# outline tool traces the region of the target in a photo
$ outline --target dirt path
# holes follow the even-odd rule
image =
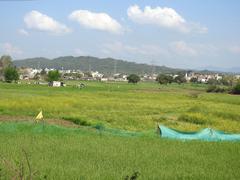
[[[0,115],[0,122],[33,122],[34,120],[34,118],[33,117],[23,116],[14,116],[4,115]],[[55,125],[59,125],[59,126],[75,128],[80,127],[72,122],[60,119],[46,119],[44,120],[48,123],[46,124]]]

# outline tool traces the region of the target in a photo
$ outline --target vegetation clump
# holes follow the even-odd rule
[[[227,91],[227,89],[226,89],[223,87],[222,87],[215,85],[212,85],[208,86],[208,87],[206,91],[209,93],[223,93]]]
[[[52,70],[54,71],[49,71],[47,76],[47,80],[50,82],[54,81],[58,81],[60,79],[61,75],[58,70]]]
[[[188,114],[183,114],[178,117],[178,120],[181,121],[195,124],[199,125],[203,125],[207,123],[208,121],[199,113],[190,113]]]
[[[173,77],[169,75],[163,74],[159,74],[156,79],[157,82],[161,84],[171,84],[173,81]]]
[[[177,76],[173,79],[173,83],[174,82],[178,84],[185,83],[187,82],[186,79],[183,74]]]
[[[64,120],[70,121],[74,123],[75,124],[85,126],[89,126],[93,125],[89,122],[83,119],[76,117],[63,117]]]
[[[17,81],[19,79],[19,75],[16,68],[11,66],[10,66],[6,68],[5,67],[4,73],[4,77],[6,82],[11,83],[13,81]]]
[[[240,82],[236,84],[232,89],[231,93],[234,94],[238,94],[239,96],[240,92]]]
[[[127,79],[129,83],[134,83],[135,84],[139,82],[140,81],[140,77],[139,76],[135,74],[132,74],[128,76]]]
[[[0,79],[2,79],[9,83],[11,83],[13,81],[17,81],[19,79],[19,75],[16,67],[13,66],[12,60],[11,56],[5,55],[0,58]]]

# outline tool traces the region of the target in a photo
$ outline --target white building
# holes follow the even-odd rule
[[[54,81],[52,82],[51,83],[50,81],[49,86],[56,87],[61,87],[61,82],[59,81]]]
[[[92,70],[91,74],[93,78],[103,78],[101,77],[105,76],[97,71],[93,72]]]

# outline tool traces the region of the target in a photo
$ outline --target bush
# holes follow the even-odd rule
[[[61,75],[58,70],[53,70],[55,71],[49,71],[47,76],[47,80],[50,82],[54,81],[58,81],[59,80]]]
[[[196,77],[192,77],[190,80],[190,82],[194,83],[198,83],[198,79]]]
[[[239,83],[235,85],[232,90],[232,94],[240,94],[240,83]]]
[[[132,74],[128,76],[127,79],[129,83],[138,83],[140,81],[140,77],[139,76],[135,74]]]
[[[159,74],[156,79],[157,82],[161,84],[169,84],[167,83],[171,84],[173,81],[173,77],[169,75],[161,74]]]
[[[210,87],[209,85],[206,91],[206,92],[211,93],[211,92],[216,93],[222,93],[226,92],[226,89],[225,88],[214,85],[210,85]]]
[[[208,86],[208,87],[206,91],[209,92],[215,92],[215,89],[218,87],[215,85],[212,85]]]
[[[186,80],[184,75],[179,75],[173,79],[173,82],[180,84],[182,83],[186,83]]]
[[[14,67],[8,66],[10,67],[5,68],[4,73],[4,77],[6,82],[11,83],[13,81],[17,81],[19,79],[19,75],[16,68]]]
[[[63,117],[64,120],[70,121],[74,123],[75,124],[85,126],[89,126],[93,125],[89,122],[78,117]]]

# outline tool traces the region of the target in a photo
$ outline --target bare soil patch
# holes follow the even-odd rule
[[[35,119],[33,117],[23,116],[14,116],[4,115],[0,115],[0,122],[34,122]],[[80,127],[72,122],[60,119],[44,119],[47,124],[54,125],[59,125],[59,126],[75,128]]]

